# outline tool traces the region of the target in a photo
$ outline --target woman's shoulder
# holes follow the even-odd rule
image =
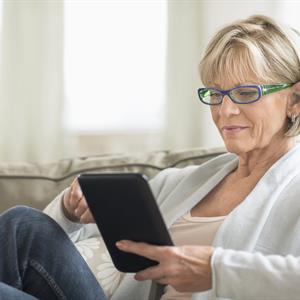
[[[171,190],[175,187],[182,181],[189,178],[193,180],[197,177],[210,177],[228,164],[237,159],[236,155],[229,153],[225,153],[207,161],[200,165],[191,165],[181,168],[167,168],[160,172],[150,181],[150,185],[155,195],[158,195],[162,189],[167,190],[165,189]]]
[[[229,153],[224,153],[206,161],[203,163],[199,165],[189,165],[182,168],[178,168],[174,167],[167,168],[157,174],[155,178],[167,179],[171,179],[175,177],[181,178],[186,176],[200,169],[201,170],[203,171],[207,169],[212,170],[218,171],[224,167],[229,163],[235,160],[237,160],[237,156],[235,154]]]

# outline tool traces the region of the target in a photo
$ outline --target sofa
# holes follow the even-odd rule
[[[60,160],[49,163],[31,163],[27,162],[15,163],[0,163],[0,210],[1,212],[15,205],[26,205],[40,209],[44,209],[51,200],[68,186],[78,174],[86,172],[139,172],[144,174],[150,179],[163,169],[172,167],[181,168],[190,165],[199,165],[212,158],[225,152],[224,148],[197,148],[193,149],[172,151],[159,151],[142,153],[105,155],[73,158]],[[104,244],[100,237],[81,241],[75,244],[77,248],[84,258],[90,267],[103,288],[108,298],[110,297],[122,279],[122,274],[114,268]]]

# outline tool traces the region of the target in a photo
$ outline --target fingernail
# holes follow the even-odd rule
[[[120,248],[124,247],[124,242],[122,241],[117,241],[116,244],[117,247]]]
[[[122,247],[123,243],[121,241],[117,241],[116,244],[116,245],[118,248]]]

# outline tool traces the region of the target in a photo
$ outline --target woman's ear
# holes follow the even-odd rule
[[[289,115],[296,115],[296,116],[300,115],[300,80],[291,87],[291,91],[290,98],[288,103],[288,107]]]

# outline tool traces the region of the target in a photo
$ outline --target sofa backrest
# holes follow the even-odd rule
[[[169,167],[176,167],[181,168],[190,165],[198,165],[212,158],[225,152],[225,148],[215,148],[211,149],[201,148],[177,151],[160,151],[127,155],[106,155],[68,159],[61,160],[51,163],[0,163],[0,211],[16,205],[28,205],[42,210],[52,199],[69,185],[78,174],[86,172],[139,172],[144,174],[151,178],[160,171]]]

